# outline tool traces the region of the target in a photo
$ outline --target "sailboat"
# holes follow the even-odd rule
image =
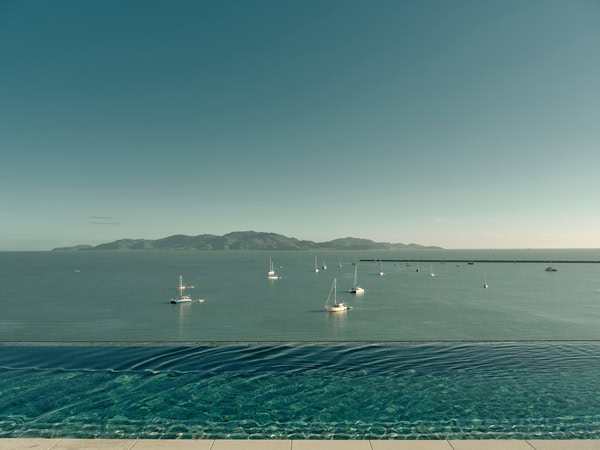
[[[272,259],[270,257],[269,264],[269,270],[267,274],[267,278],[270,279],[278,279],[280,278],[276,273],[274,270]]]
[[[357,284],[357,272],[358,264],[355,264],[355,270],[353,287],[351,288],[349,292],[351,293],[360,294],[364,293],[364,289]]]
[[[419,272],[419,262],[418,257],[416,261],[417,263],[416,272]]]
[[[177,290],[177,294],[175,298],[171,299],[171,303],[174,304],[186,303],[190,303],[194,301],[198,302],[202,302],[205,300],[192,300],[191,296],[185,294],[185,290],[188,289],[194,288],[194,286],[186,286],[183,282],[182,276],[180,274],[179,279],[179,283],[176,289]]]
[[[325,307],[326,311],[331,312],[344,312],[353,308],[342,302],[337,302],[337,298],[336,279],[334,279],[331,290],[326,301]],[[334,294],[333,305],[329,306],[329,301],[331,296],[332,291]]]
[[[379,264],[379,270],[378,274],[379,276],[383,276],[384,274],[382,267],[382,263],[380,259]]]
[[[319,270],[317,263],[317,257],[315,256],[314,272],[316,273],[320,271]]]
[[[327,266],[325,262],[325,260],[323,260],[322,270],[327,270]]]
[[[435,274],[432,269],[432,265],[430,265],[430,275],[431,277],[435,277]]]
[[[484,273],[484,281],[483,288],[486,289],[490,286],[488,284],[487,281],[487,275],[488,274]]]

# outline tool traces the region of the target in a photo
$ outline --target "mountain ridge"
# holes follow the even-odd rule
[[[183,250],[200,251],[223,250],[303,250],[320,249],[343,250],[370,250],[387,249],[391,250],[412,249],[443,249],[436,246],[426,246],[412,243],[408,244],[383,242],[376,242],[369,239],[346,237],[323,242],[316,242],[288,237],[277,233],[249,231],[234,231],[221,236],[209,234],[202,234],[193,236],[178,234],[154,240],[144,239],[120,239],[115,241],[94,246],[88,245],[80,245],[55,248],[51,251],[83,251],[106,250]]]

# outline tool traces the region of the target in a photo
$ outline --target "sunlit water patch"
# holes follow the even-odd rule
[[[307,344],[136,345],[8,344],[0,346],[0,437],[152,438],[371,439],[519,439],[525,438],[600,439],[600,343],[569,343]]]

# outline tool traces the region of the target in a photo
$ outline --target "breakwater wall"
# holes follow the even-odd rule
[[[487,259],[474,259],[470,260],[462,259],[386,259],[360,259],[361,262],[389,262],[424,263],[428,262],[433,263],[463,263],[467,264],[484,263],[532,263],[555,264],[595,264],[600,263],[600,260],[521,260]]]

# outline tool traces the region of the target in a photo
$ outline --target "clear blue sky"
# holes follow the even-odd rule
[[[163,1],[141,0],[66,1],[0,0],[0,250],[44,250],[66,245],[103,243],[122,238],[160,238],[175,234],[220,234],[241,230],[270,231],[297,238],[321,241],[347,236],[457,248],[600,247],[600,2],[589,0],[406,1],[398,0],[217,0]]]

